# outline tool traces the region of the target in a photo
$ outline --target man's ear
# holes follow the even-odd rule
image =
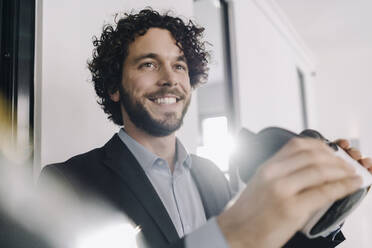
[[[115,102],[119,102],[120,100],[120,95],[119,90],[114,91],[116,92],[110,94],[110,99]]]

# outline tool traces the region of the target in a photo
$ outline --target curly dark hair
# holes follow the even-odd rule
[[[92,79],[98,99],[98,102],[108,116],[108,118],[118,125],[123,125],[120,103],[111,100],[110,95],[118,90],[120,86],[122,78],[123,65],[124,61],[128,55],[128,47],[137,37],[145,34],[149,28],[155,27],[169,30],[176,42],[177,46],[182,50],[185,56],[189,70],[190,83],[193,88],[206,81],[208,76],[208,62],[209,54],[206,50],[205,43],[202,39],[204,28],[196,26],[190,19],[187,24],[180,18],[171,16],[167,13],[162,15],[148,7],[136,14],[126,14],[116,22],[116,28],[112,25],[104,25],[102,33],[100,37],[93,37],[93,43],[94,47],[92,60],[88,61],[88,67],[92,74]]]

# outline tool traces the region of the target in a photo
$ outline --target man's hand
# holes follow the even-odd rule
[[[363,158],[360,151],[358,149],[351,147],[350,148],[350,143],[345,139],[339,139],[335,141],[336,144],[347,152],[352,158],[356,160],[372,174],[372,158],[369,157]]]
[[[248,248],[281,247],[289,240],[294,233],[301,229],[313,213],[322,207],[335,201],[357,190],[361,185],[361,178],[357,176],[353,168],[342,159],[337,157],[334,152],[325,144],[319,140],[302,138],[296,138],[287,143],[282,149],[259,168],[237,200],[217,218],[218,223],[231,248],[243,247]]]

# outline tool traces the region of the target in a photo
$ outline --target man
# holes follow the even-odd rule
[[[58,178],[84,200],[87,195],[99,196],[127,215],[140,229],[148,247],[283,247],[333,247],[343,240],[342,234],[310,240],[299,234],[292,237],[304,224],[314,211],[356,190],[361,184],[359,177],[325,145],[315,140],[307,139],[295,139],[290,142],[261,168],[235,202],[231,202],[231,207],[224,210],[227,204],[232,198],[228,182],[215,165],[204,159],[189,154],[174,134],[180,127],[191,98],[192,90],[206,79],[208,54],[201,39],[203,29],[197,27],[191,22],[185,24],[181,19],[157,13],[149,8],[135,14],[130,14],[119,20],[116,28],[106,25],[101,36],[94,41],[95,51],[89,65],[100,104],[113,122],[124,127],[102,147],[74,157],[63,163],[48,166],[42,171],[41,181],[49,177]],[[360,160],[366,167],[371,165],[370,160]]]

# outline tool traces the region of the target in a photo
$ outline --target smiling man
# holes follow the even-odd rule
[[[126,133],[133,137],[141,144],[148,148],[154,153],[165,158],[172,171],[174,167],[175,139],[174,132],[181,127],[183,118],[190,103],[191,97],[191,88],[188,65],[185,56],[180,48],[176,45],[176,41],[168,30],[154,27],[149,29],[143,36],[137,37],[135,42],[131,43],[128,48],[129,52],[127,57],[124,62],[123,67],[122,80],[117,91],[109,96],[113,102],[121,102],[123,121]]]
[[[295,139],[290,142],[261,168],[235,202],[231,202],[231,207],[224,209],[232,197],[228,182],[221,171],[211,162],[188,153],[180,141],[175,137],[175,131],[179,129],[190,102],[192,91],[207,78],[207,54],[201,37],[204,30],[191,23],[184,23],[181,19],[157,12],[146,8],[137,14],[129,14],[118,21],[116,27],[109,25],[105,26],[101,37],[94,40],[95,49],[89,67],[99,103],[112,121],[123,128],[102,147],[74,157],[62,163],[50,165],[43,169],[40,180],[41,184],[49,178],[55,178],[75,192],[83,202],[91,198],[92,194],[111,204],[129,217],[140,230],[140,246],[157,247],[255,247],[334,247],[343,240],[342,234],[336,232],[327,237],[310,240],[297,233],[314,211],[356,190],[361,184],[360,179],[344,161],[335,157],[331,149],[319,141],[308,139]],[[372,162],[360,158],[357,154],[363,166],[370,167]]]
[[[173,133],[180,128],[184,116],[191,99],[191,88],[188,67],[185,57],[169,31],[159,28],[150,28],[146,34],[137,38],[129,47],[130,52],[123,65],[123,74],[122,83],[117,91],[111,95],[111,99],[115,102],[121,101],[123,118],[127,132],[131,129],[140,129],[151,135],[161,137],[167,136]]]

